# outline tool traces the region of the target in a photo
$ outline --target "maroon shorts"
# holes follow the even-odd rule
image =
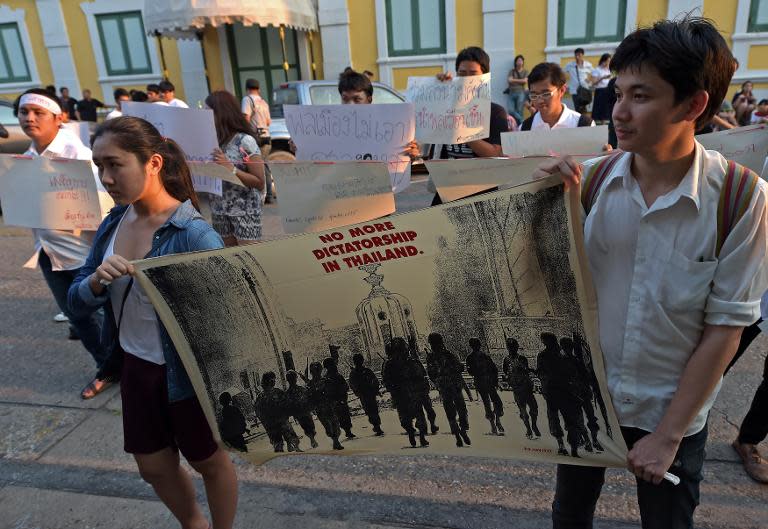
[[[151,454],[168,447],[179,450],[188,461],[201,461],[210,458],[218,448],[203,411],[196,397],[169,403],[167,390],[166,367],[139,358],[126,352],[121,379],[121,389],[124,438],[124,451],[133,454]]]

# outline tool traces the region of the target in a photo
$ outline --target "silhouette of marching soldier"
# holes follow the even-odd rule
[[[585,437],[584,442],[585,450],[589,451],[593,448],[598,451],[603,451],[603,448],[599,442],[597,436],[599,429],[599,424],[594,412],[594,408],[592,404],[593,394],[590,385],[589,376],[587,372],[586,367],[581,358],[577,358],[574,348],[574,343],[571,338],[565,337],[560,340],[561,348],[570,361],[573,367],[574,376],[573,381],[573,391],[579,402],[579,420],[583,420],[582,412],[587,418],[587,424],[591,437],[591,444],[589,438]]]
[[[393,406],[396,410],[401,425],[408,435],[409,441],[412,447],[416,447],[416,430],[413,425],[414,419],[419,433],[419,442],[422,447],[430,446],[427,440],[427,426],[420,399],[421,386],[424,382],[423,369],[419,361],[409,357],[405,340],[399,337],[395,337],[384,346],[387,357],[382,369],[382,380],[392,399]]]
[[[529,366],[528,359],[519,352],[519,344],[514,338],[506,337],[506,346],[508,353],[503,362],[503,371],[507,378],[507,382],[512,390],[515,402],[519,410],[519,415],[526,428],[526,437],[530,439],[539,438],[541,434],[537,426],[538,405],[534,395],[534,387],[531,375],[533,371]]]
[[[363,409],[376,435],[379,436],[384,435],[381,425],[381,421],[377,399],[380,385],[378,379],[372,370],[364,366],[364,358],[362,354],[357,353],[353,355],[353,361],[354,367],[351,369],[349,377],[349,385],[353,392],[360,400]]]
[[[436,413],[433,406],[430,394],[430,382],[425,368],[418,356],[418,350],[415,348],[410,348],[409,358],[413,361],[412,367],[417,374],[415,383],[416,399],[420,404],[429,422],[432,436],[440,430],[436,423]]]
[[[344,378],[338,371],[337,362],[332,358],[327,358],[322,362],[326,372],[324,377],[326,394],[333,406],[340,426],[345,431],[346,439],[352,439],[356,437],[352,430],[351,414],[348,403],[349,386]]]
[[[537,370],[542,386],[542,391],[545,399],[550,433],[558,441],[558,455],[568,455],[563,442],[563,430],[558,416],[562,414],[572,457],[578,457],[579,442],[587,437],[581,419],[581,411],[580,404],[574,395],[573,386],[573,365],[561,350],[556,335],[545,331],[541,336],[541,340],[546,348],[537,356]],[[590,446],[587,450],[592,451]]]
[[[608,420],[607,410],[591,360],[591,352],[588,345],[578,333],[573,333],[574,353],[575,358],[584,366],[587,372],[587,378],[589,386],[592,390],[593,396],[599,406],[604,422],[606,433],[612,440],[613,438],[610,424]],[[586,368],[587,365],[586,358],[590,357],[589,368]]]
[[[245,419],[241,411],[232,401],[232,396],[228,392],[224,392],[219,396],[219,401],[222,406],[222,419],[220,425],[222,440],[229,446],[243,452],[247,452],[247,448],[244,436],[248,431]]]
[[[263,373],[261,383],[263,391],[256,399],[255,404],[256,412],[264,427],[275,452],[284,452],[283,441],[287,444],[288,452],[300,451],[298,437],[288,421],[289,415],[287,409],[287,402],[285,392],[281,389],[275,387],[276,377],[274,372]]]
[[[307,383],[308,394],[310,405],[315,412],[319,420],[323,426],[327,436],[332,440],[332,445],[334,450],[343,450],[344,448],[339,441],[339,437],[341,432],[339,423],[334,406],[327,394],[326,389],[326,381],[322,376],[322,365],[318,362],[312,362],[309,366],[309,370],[311,378]]]
[[[286,391],[286,404],[289,415],[293,417],[301,427],[305,435],[309,438],[312,448],[316,448],[318,444],[316,440],[316,430],[312,414],[308,388],[297,385],[298,375],[294,370],[289,370],[286,374],[286,379],[289,385]]]
[[[457,448],[465,445],[471,445],[471,441],[467,433],[469,425],[466,405],[462,395],[463,383],[462,374],[464,367],[457,357],[446,349],[442,336],[438,333],[432,333],[427,337],[431,350],[427,357],[427,370],[429,377],[438,388],[451,431],[455,436]]]
[[[500,418],[504,415],[503,404],[498,394],[498,369],[493,360],[482,348],[481,340],[473,337],[469,339],[469,345],[472,350],[465,360],[467,372],[473,377],[476,391],[480,394],[485,410],[485,415],[491,425],[491,431],[493,435],[503,434],[504,430]]]

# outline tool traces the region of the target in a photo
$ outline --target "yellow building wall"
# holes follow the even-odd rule
[[[103,94],[98,81],[98,72],[86,17],[80,6],[82,0],[62,0],[61,4],[70,44],[73,58],[81,89],[90,89],[94,97],[108,104],[112,102],[112,94]]]
[[[516,2],[514,37],[515,41],[515,55],[522,54],[525,58],[525,66],[529,71],[538,63],[545,61],[546,57],[544,51],[546,44],[547,2],[537,0],[533,1]]]
[[[35,3],[27,0],[4,0],[2,3],[13,9],[23,9],[25,16],[25,23],[29,33],[29,37],[32,47],[32,53],[34,57],[41,85],[45,86],[53,83],[53,75],[51,66],[43,38],[42,28]],[[3,94],[6,99],[14,99],[20,94]]]
[[[427,66],[425,67],[395,68],[394,67],[392,72],[393,78],[393,87],[398,90],[402,91],[406,90],[409,77],[424,76],[433,76],[442,72],[442,67],[438,66]]]
[[[455,15],[456,25],[456,53],[467,47],[472,46],[483,47],[483,27],[482,0],[456,0],[456,11]]]
[[[225,89],[225,82],[217,29],[210,26],[206,26],[203,31],[203,36],[202,45],[206,63],[208,77],[212,91]]]
[[[311,59],[313,62],[315,69],[314,79],[324,79],[323,51],[321,38],[319,32],[309,32],[308,37],[310,41]],[[310,72],[312,66],[310,64]]]
[[[374,73],[374,79],[380,79],[377,61],[377,39],[375,5],[375,0],[346,0],[349,14],[349,30],[352,67],[358,71],[368,70]],[[336,79],[340,72],[326,72],[329,78]]]
[[[162,45],[165,56],[166,68],[166,72],[169,79],[174,85],[175,89],[175,96],[180,99],[185,101],[193,108],[196,106],[197,101],[186,101],[181,69],[180,58],[176,39],[162,38]],[[157,50],[157,56],[159,65],[162,70],[162,64],[160,58],[158,39],[154,39]]]
[[[737,4],[737,0],[704,0],[703,6],[703,15],[715,22],[721,33],[731,47],[732,41],[731,36],[734,31],[735,27]]]
[[[638,2],[637,17],[637,26],[640,27],[652,25],[655,21],[667,18],[668,0],[641,0]],[[721,2],[726,0],[716,0]]]

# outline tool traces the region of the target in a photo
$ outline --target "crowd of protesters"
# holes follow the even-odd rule
[[[723,375],[759,332],[768,304],[759,301],[768,283],[764,263],[768,249],[768,186],[751,171],[729,163],[717,152],[704,150],[693,136],[705,127],[768,121],[768,100],[757,100],[747,82],[728,105],[722,103],[736,67],[732,54],[715,27],[705,20],[689,18],[634,31],[594,69],[578,48],[570,64],[540,63],[528,71],[520,55],[508,77],[509,112],[493,103],[489,138],[432,149],[432,157],[454,159],[500,156],[502,132],[580,127],[610,120],[620,150],[580,165],[567,156],[543,163],[534,176],[559,175],[567,185],[581,185],[586,251],[595,285],[607,382],[629,452],[627,466],[637,477],[638,500],[644,527],[689,527],[699,498],[709,413]],[[174,346],[140,286],[133,281],[131,260],[256,242],[262,237],[261,207],[270,186],[260,150],[268,143],[269,110],[254,79],[246,82],[247,95],[240,102],[228,91],[214,91],[204,102],[213,112],[219,147],[211,156],[231,170],[244,186],[224,185],[222,196],[211,202],[213,227],[201,217],[190,173],[181,148],[141,118],[121,116],[121,104],[131,100],[187,108],[167,79],[143,91],[115,89],[115,109],[95,131],[90,148],[60,126],[68,119],[95,121],[103,104],[84,89],[82,101],[73,100],[65,87],[27,90],[15,103],[20,125],[32,142],[27,155],[92,160],[99,189],[107,191],[116,203],[95,233],[34,229],[36,257],[52,294],[95,363],[96,374],[80,394],[90,399],[120,379],[125,450],[134,455],[139,471],[183,527],[208,527],[189,475],[180,465],[179,451],[203,477],[214,529],[232,528],[237,502],[237,479],[230,457],[217,445]],[[498,369],[473,338],[465,363],[446,349],[439,334],[430,334],[427,369],[417,367],[403,339],[392,339],[381,377],[412,445],[428,446],[428,417],[433,435],[438,428],[424,400],[427,379],[438,390],[457,447],[470,444],[468,419],[458,375],[466,368],[481,396],[492,433],[503,433],[503,405],[497,393]],[[290,372],[286,391],[276,387],[275,373],[265,373],[256,409],[275,450],[299,450],[297,435],[285,425],[292,415],[316,447],[313,412],[337,450],[341,432],[354,439],[346,398],[350,388],[358,395],[376,434],[383,435],[374,385],[362,358],[357,358],[349,384],[338,372],[333,358],[309,366],[307,378]],[[531,374],[534,369],[541,381],[551,435],[558,439],[559,453],[574,456],[581,445],[599,451],[596,411],[577,402],[594,399],[595,386],[573,388],[568,381],[579,370],[580,340],[544,334],[535,369],[520,354],[517,342],[509,338],[503,368],[529,439],[540,437]],[[552,516],[555,527],[590,527],[606,469],[560,464]],[[768,483],[768,467],[756,447],[768,434],[768,389],[765,375],[734,445],[752,478]],[[347,70],[339,78],[340,101],[351,103],[372,103],[370,75]],[[224,438],[234,447],[245,449],[246,426],[227,392],[219,395],[225,414]],[[474,76],[490,72],[490,59],[482,48],[468,47],[457,54],[455,76]],[[728,185],[741,201],[737,213],[720,223],[718,206]],[[669,469],[681,478],[677,487],[662,480]],[[422,153],[411,143],[406,150],[415,159]],[[445,71],[438,78],[448,82],[455,74]]]

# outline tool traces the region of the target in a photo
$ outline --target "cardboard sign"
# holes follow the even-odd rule
[[[738,163],[752,170],[765,179],[768,177],[764,172],[764,166],[768,152],[768,125],[759,124],[706,134],[697,135],[696,139],[707,149],[718,151],[725,157]]]
[[[280,198],[278,204],[283,227],[285,233],[297,233],[321,231],[352,223],[368,221],[388,215],[395,212],[395,205],[386,164],[373,162],[344,162],[330,163],[308,162],[270,164]]]
[[[430,176],[443,203],[464,198],[490,189],[512,187],[530,182],[532,175],[539,165],[546,161],[549,157],[536,156],[524,158],[481,158],[462,160],[439,160],[425,161]],[[596,157],[595,155],[587,156],[574,156],[579,162]]]
[[[136,263],[137,280],[149,297],[177,349],[214,434],[254,463],[276,456],[296,454],[390,455],[439,454],[451,457],[502,457],[581,465],[625,467],[627,450],[608,393],[597,328],[596,302],[581,241],[578,189],[565,193],[555,177],[519,187],[362,224],[228,249],[165,256]],[[483,366],[467,384],[494,400],[502,430],[490,426],[481,402],[465,402],[461,388],[464,363]],[[435,411],[440,432],[429,436],[423,408]],[[384,434],[376,436],[368,421],[375,411]],[[358,353],[369,371],[354,373],[351,366]],[[558,341],[568,337],[574,345],[572,351],[562,351]],[[289,370],[299,374],[296,387],[289,388]],[[405,420],[415,432],[411,438],[403,434]],[[483,377],[494,369],[499,373],[495,382]],[[357,435],[347,440],[339,425]],[[471,360],[473,342],[480,350]],[[566,424],[570,435],[562,439]]]
[[[213,162],[212,152],[219,147],[216,134],[212,109],[189,109],[151,103],[123,102],[122,107],[123,115],[143,118],[153,124],[163,136],[173,139],[183,150],[192,172],[193,182],[196,191],[222,195],[221,181],[225,180],[238,185],[243,185],[227,168]]]
[[[113,201],[106,192],[99,190],[91,162],[87,160],[53,159],[45,157],[30,157],[1,155],[0,162],[0,199],[3,209],[4,224],[32,228],[93,231],[97,229],[104,216],[113,205]]]
[[[608,129],[607,125],[590,127],[562,128],[501,133],[502,148],[504,155],[513,157],[544,156],[578,155],[600,153],[604,145],[608,143]]]
[[[416,138],[420,142],[436,144],[458,144],[489,137],[491,101],[490,92],[490,73],[477,76],[457,77],[449,81],[442,82],[433,77],[412,77],[408,79],[407,99],[413,103],[415,114]]]
[[[408,143],[414,139],[414,129],[413,106],[407,103],[395,104],[349,105],[284,105],[286,124],[292,139],[296,146],[296,160],[317,161],[379,161],[388,163],[392,190],[397,193],[410,186],[410,157],[402,154]]]

